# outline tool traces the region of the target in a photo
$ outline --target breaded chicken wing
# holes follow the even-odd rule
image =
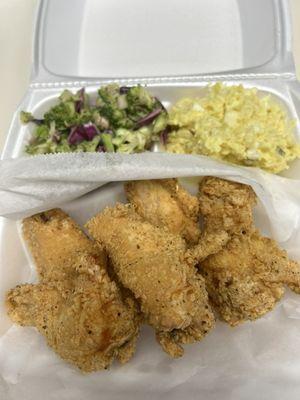
[[[125,189],[128,199],[135,207],[136,212],[149,222],[155,226],[167,229],[171,233],[178,234],[185,239],[190,248],[188,255],[192,263],[203,259],[209,255],[217,252],[225,245],[229,238],[228,234],[224,231],[214,231],[210,233],[200,234],[199,217],[199,206],[198,199],[187,192],[183,187],[179,185],[177,179],[165,179],[161,180],[134,181],[126,184]]]
[[[6,301],[9,315],[13,321],[21,325],[34,326],[45,336],[48,344],[64,359],[86,372],[94,371],[106,368],[110,365],[115,357],[121,362],[127,362],[134,353],[135,344],[139,329],[139,319],[135,303],[129,298],[123,299],[120,291],[116,285],[109,277],[106,270],[106,259],[102,249],[94,244],[67,215],[60,210],[53,210],[25,219],[24,224],[24,235],[32,251],[42,282],[38,284],[31,284],[19,285],[8,293]]]
[[[125,191],[128,199],[136,208],[136,212],[153,225],[160,227],[166,227],[171,233],[178,234],[184,238],[188,244],[195,244],[199,241],[200,231],[198,222],[199,214],[199,210],[198,199],[190,194],[178,183],[177,179],[163,179],[161,180],[144,180],[128,182],[125,186]]]
[[[193,342],[202,338],[214,325],[214,317],[209,306],[203,278],[196,271],[194,265],[189,264],[185,258],[186,250],[186,242],[179,236],[171,233],[164,229],[156,227],[145,220],[135,212],[133,206],[119,204],[112,208],[107,208],[87,223],[87,229],[100,245],[104,245],[116,273],[122,284],[132,292],[139,303],[146,320],[157,331],[157,338],[165,351],[174,357],[182,356],[183,352],[181,344]]]
[[[252,207],[255,203],[255,194],[249,186],[214,178],[207,178],[200,184],[200,209],[204,218],[205,228],[208,232],[224,229],[231,238],[228,242],[219,252],[206,258],[201,264],[201,272],[204,277],[209,296],[214,306],[222,318],[233,326],[247,320],[255,320],[274,308],[277,301],[283,296],[285,284],[295,291],[300,293],[300,267],[298,263],[289,260],[286,252],[278,247],[275,241],[262,236],[254,227],[252,213]]]
[[[256,195],[250,186],[213,177],[205,177],[200,183],[200,194],[199,198],[200,212],[204,219],[204,233],[212,233],[224,231],[230,235],[250,232],[254,229],[252,209],[256,203]]]
[[[38,275],[40,280],[59,279],[68,278],[69,274],[73,272],[74,268],[74,263],[82,253],[87,253],[94,254],[101,258],[101,265],[105,266],[106,262],[106,257],[104,252],[99,250],[98,246],[84,234],[74,221],[69,217],[61,209],[54,209],[49,211],[41,213],[25,219],[22,224],[23,236],[34,260]]]

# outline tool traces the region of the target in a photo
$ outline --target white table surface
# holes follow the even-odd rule
[[[38,0],[0,0],[0,49],[1,53],[0,58],[0,152],[4,144],[6,135],[12,116],[23,96],[28,86],[31,66],[31,48],[34,10]],[[294,40],[294,51],[299,81],[300,79],[300,0],[290,0],[293,20]]]

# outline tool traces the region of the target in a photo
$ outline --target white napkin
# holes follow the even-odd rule
[[[286,242],[296,232],[300,224],[300,181],[269,174],[258,169],[234,166],[215,161],[207,157],[199,156],[153,153],[146,153],[131,155],[120,154],[76,153],[37,156],[1,161],[0,168],[0,215],[10,218],[17,219],[61,205],[111,181],[122,181],[140,179],[153,179],[173,177],[187,177],[212,175],[222,177],[251,185],[262,202],[272,225],[272,234],[279,242]]]

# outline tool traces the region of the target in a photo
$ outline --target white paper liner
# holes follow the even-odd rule
[[[0,400],[64,400],[101,399],[110,400],[159,399],[168,400],[197,399],[280,400],[285,399],[298,400],[300,392],[300,297],[288,290],[283,299],[272,312],[257,321],[245,323],[233,329],[220,321],[216,327],[201,343],[186,346],[183,359],[173,360],[166,355],[155,342],[153,330],[148,327],[143,327],[135,356],[126,366],[115,363],[110,370],[86,375],[82,375],[77,369],[64,362],[48,348],[43,337],[33,328],[24,328],[13,325],[0,338]],[[0,171],[0,214],[17,218],[60,205],[81,223],[107,204],[124,199],[121,185],[109,185],[83,197],[78,197],[110,181],[123,181],[133,179],[142,179],[215,175],[250,184],[259,196],[262,207],[256,212],[260,228],[271,233],[289,252],[296,259],[300,259],[300,229],[299,225],[300,207],[300,182],[268,174],[256,169],[231,166],[204,157],[147,153],[138,155],[68,154],[36,157],[2,161]],[[0,293],[0,297],[4,299],[4,293]]]

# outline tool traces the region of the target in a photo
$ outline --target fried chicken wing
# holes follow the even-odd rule
[[[198,199],[187,192],[183,187],[179,185],[177,179],[164,179],[162,180],[132,181],[126,184],[125,189],[128,199],[135,207],[136,212],[146,220],[155,226],[165,228],[171,233],[178,234],[185,239],[190,248],[189,253],[190,260],[198,261],[204,259],[209,255],[217,252],[225,245],[229,238],[228,234],[224,231],[219,231],[207,232],[203,235],[200,234],[199,220],[199,206]]]
[[[73,220],[69,217],[60,209],[55,209],[35,215],[34,216],[24,219],[22,227],[23,231],[23,236],[34,260],[38,275],[40,280],[55,279],[65,279],[74,269],[74,264],[81,253],[87,253],[94,254],[102,258],[101,264],[105,265],[105,255],[103,251],[99,251],[99,247],[84,234]]]
[[[280,249],[275,241],[260,235],[253,223],[252,208],[255,203],[255,194],[249,186],[214,178],[207,178],[200,184],[200,209],[204,217],[205,231],[211,232],[224,229],[230,238],[228,242],[219,252],[206,258],[201,264],[201,272],[204,277],[209,296],[215,308],[223,319],[233,326],[247,320],[255,320],[274,308],[277,301],[283,296],[285,284],[295,291],[300,293],[300,267],[298,263],[289,260],[286,252]]]
[[[252,209],[256,203],[256,195],[250,186],[213,177],[205,177],[200,183],[200,194],[199,198],[200,212],[204,219],[204,231],[206,234],[224,231],[231,235],[245,233],[254,230]]]
[[[157,333],[157,338],[164,350],[174,357],[182,356],[183,352],[181,344],[193,342],[202,338],[214,325],[214,318],[209,305],[203,278],[196,271],[195,267],[185,259],[186,243],[179,235],[175,235],[162,228],[156,227],[145,220],[135,212],[133,206],[119,204],[112,208],[107,208],[87,223],[88,232],[106,249],[116,273],[122,284],[132,292],[138,301],[147,322],[154,327]]]
[[[102,249],[94,244],[67,215],[60,210],[53,210],[25,219],[24,224],[24,234],[29,243],[41,277],[41,283],[19,285],[8,293],[6,301],[9,316],[18,324],[36,327],[40,333],[45,336],[48,344],[64,359],[86,372],[94,371],[106,368],[110,365],[115,357],[121,362],[127,362],[134,353],[136,340],[139,329],[139,318],[135,304],[130,298],[123,299],[120,291],[115,283],[111,281],[106,270],[106,259]]]
[[[172,233],[181,235],[189,244],[195,244],[199,241],[200,231],[198,223],[199,211],[198,199],[190,194],[178,183],[177,179],[163,179],[161,180],[145,180],[129,182],[125,185],[125,191],[128,199],[136,208],[136,212],[153,225],[160,227],[165,227]]]

